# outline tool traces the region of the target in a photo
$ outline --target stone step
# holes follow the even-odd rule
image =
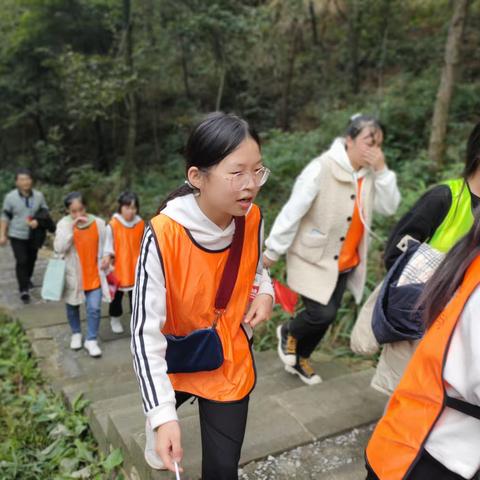
[[[299,387],[282,392],[271,393],[259,390],[252,395],[246,434],[242,452],[241,464],[245,465],[253,461],[275,455],[300,445],[307,444],[318,439],[330,437],[359,426],[373,422],[382,414],[386,398],[368,387],[373,372],[369,370],[339,376],[312,387]],[[108,413],[108,436],[115,446],[123,447],[125,454],[127,471],[134,471],[141,479],[156,480],[171,478],[168,473],[152,471],[146,464],[143,457],[143,451],[145,442],[144,429],[144,418],[140,408],[131,406]],[[183,466],[186,472],[181,478],[199,478],[201,466],[201,447],[198,415],[190,409],[189,415],[180,415],[184,456]],[[351,466],[343,466],[345,478],[349,478]],[[178,411],[182,412],[183,406]]]

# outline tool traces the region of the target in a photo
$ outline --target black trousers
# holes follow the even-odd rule
[[[248,410],[249,396],[240,401],[228,403],[218,402],[198,398],[202,446],[202,480],[238,480],[238,466],[245,433]],[[183,392],[176,392],[177,409],[193,395]]]
[[[290,334],[297,339],[297,352],[300,357],[309,358],[324,336],[330,325],[334,322],[346,288],[348,273],[344,273],[339,275],[336,287],[328,304],[324,305],[313,300],[302,296],[302,300],[305,308],[295,317],[290,320],[287,327]]]
[[[113,317],[118,317],[122,316],[123,312],[122,302],[123,298],[125,292],[117,290],[113,300],[109,305],[109,315]],[[128,292],[129,299],[130,313],[132,310],[132,296],[133,292],[132,290]]]
[[[463,477],[449,470],[442,464],[433,457],[424,449],[418,461],[407,478],[409,480],[464,480]],[[365,480],[380,480],[371,469],[367,466],[367,470],[368,474]]]
[[[16,261],[16,275],[20,293],[21,292],[28,291],[35,264],[37,257],[38,250],[35,246],[33,240],[24,240],[10,237],[10,242]]]

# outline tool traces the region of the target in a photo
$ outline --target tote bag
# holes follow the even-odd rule
[[[42,299],[52,301],[59,301],[62,299],[65,283],[66,264],[64,258],[54,256],[48,262],[47,267],[44,275],[41,292]]]

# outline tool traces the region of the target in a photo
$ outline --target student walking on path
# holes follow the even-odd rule
[[[282,254],[287,254],[287,279],[289,287],[301,295],[305,309],[277,330],[279,355],[288,372],[298,375],[308,385],[319,383],[321,379],[312,369],[309,358],[336,317],[345,289],[351,290],[357,303],[361,301],[366,278],[368,243],[368,235],[374,211],[384,215],[392,215],[398,207],[400,199],[395,173],[387,168],[382,148],[384,134],[381,126],[373,117],[358,115],[351,118],[345,137],[335,139],[329,150],[308,164],[297,179],[290,198],[277,217],[265,243],[264,264],[270,267]]]
[[[259,138],[253,129],[243,120],[233,115],[217,112],[208,115],[191,133],[186,148],[186,185],[170,195],[146,230],[137,269],[132,320],[132,351],[147,419],[145,459],[152,468],[175,470],[173,462],[180,462],[182,457],[181,437],[176,410],[191,397],[198,398],[202,445],[202,480],[235,480],[246,426],[249,396],[255,385],[256,378],[252,348],[252,328],[272,315],[273,289],[267,272],[263,267],[261,252],[263,223],[259,208],[253,203],[260,188],[267,180],[270,171],[262,164]],[[221,346],[207,351],[198,344],[194,350],[176,345],[173,335],[191,340],[197,335],[211,337],[214,332],[219,335]]]
[[[390,235],[385,252],[385,265],[388,271],[402,252],[396,247],[404,235],[409,235],[420,242],[427,242],[434,248],[445,253],[461,238],[469,231],[473,223],[473,211],[480,203],[480,121],[472,131],[468,139],[465,166],[461,177],[442,182],[425,193],[397,224]]]
[[[130,311],[132,310],[132,293],[135,280],[135,268],[140,252],[141,241],[144,233],[145,223],[139,215],[139,199],[135,193],[126,191],[120,194],[118,201],[118,210],[113,216],[106,228],[106,239],[102,264],[103,270],[109,270],[113,264],[113,271],[120,284],[109,307],[109,312],[112,332],[121,334],[124,330],[121,321],[121,317],[123,313],[122,302],[124,293],[128,292]]]
[[[451,249],[440,266],[426,285],[420,301],[420,308],[424,308],[424,320],[428,329],[416,350],[389,402],[386,412],[377,425],[366,449],[368,480],[422,480],[426,479],[445,480],[473,479],[480,468],[480,325],[478,316],[480,308],[480,211],[476,211],[473,227],[467,235]]]
[[[386,268],[390,270],[401,253],[397,246],[406,235],[410,236],[421,243],[426,243],[431,247],[443,253],[448,252],[470,229],[473,223],[474,212],[480,203],[480,121],[473,129],[468,138],[464,168],[461,177],[443,182],[426,192],[400,220],[392,231],[386,246],[384,259]],[[418,340],[404,340],[385,344],[371,383],[373,387],[385,393],[391,393],[400,379],[403,372],[418,344]],[[394,274],[389,283],[387,300],[380,296],[376,301],[388,307],[377,311],[377,315],[383,314],[385,322],[398,324],[398,320],[389,318],[389,312],[406,312],[416,310],[417,296],[420,292],[418,286],[412,289],[403,287],[395,288],[398,278]],[[433,261],[430,256],[429,265]]]
[[[105,240],[105,221],[91,214],[87,213],[86,202],[81,193],[77,192],[72,192],[65,197],[64,204],[68,214],[58,222],[54,245],[55,253],[64,256],[66,264],[66,274],[64,296],[68,321],[72,331],[70,348],[74,350],[82,349],[82,338],[80,318],[80,305],[86,302],[87,330],[83,346],[92,357],[100,357],[102,353],[97,340],[101,314],[101,301],[110,302],[110,295],[105,273],[101,268],[101,260],[103,256],[103,247]]]
[[[32,278],[38,251],[40,246],[31,233],[40,227],[39,220],[34,217],[41,211],[48,215],[48,208],[44,196],[40,191],[33,189],[33,178],[31,172],[27,169],[18,169],[15,178],[16,188],[7,194],[4,199],[0,224],[0,246],[5,245],[9,239],[16,261],[16,274],[21,300],[25,303],[29,303],[30,299],[29,290],[33,287]]]

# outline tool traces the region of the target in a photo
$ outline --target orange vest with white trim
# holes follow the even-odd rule
[[[84,291],[94,290],[100,288],[101,284],[98,267],[98,251],[99,235],[97,223],[95,219],[88,227],[84,228],[74,227],[73,232],[73,242],[78,255],[82,272],[82,287]]]
[[[186,335],[195,330],[212,326],[215,318],[214,303],[229,252],[229,248],[218,251],[207,250],[196,243],[188,231],[181,225],[162,213],[151,220],[165,277],[166,295],[166,321],[162,330],[163,334]],[[204,372],[168,374],[174,390],[189,393],[202,398],[222,402],[238,401],[246,397],[254,387],[256,379],[253,356],[249,339],[241,324],[245,315],[261,252],[260,238],[261,214],[259,208],[253,205],[246,217],[244,242],[238,274],[233,292],[225,311],[217,325],[217,331],[221,339],[224,356],[224,364],[216,370]]]
[[[380,480],[396,480],[407,479],[422,452],[423,447],[445,407],[446,393],[443,378],[443,371],[451,339],[458,320],[469,297],[480,283],[480,255],[472,262],[465,275],[463,282],[450,302],[431,326],[420,343],[399,384],[390,399],[386,413],[377,425],[366,449],[366,460]]]
[[[140,254],[140,248],[145,226],[143,219],[132,227],[128,227],[116,218],[111,218],[110,225],[112,229],[115,255],[114,268],[115,275],[120,283],[120,288],[126,288],[133,287],[135,280],[135,270],[137,261]]]

